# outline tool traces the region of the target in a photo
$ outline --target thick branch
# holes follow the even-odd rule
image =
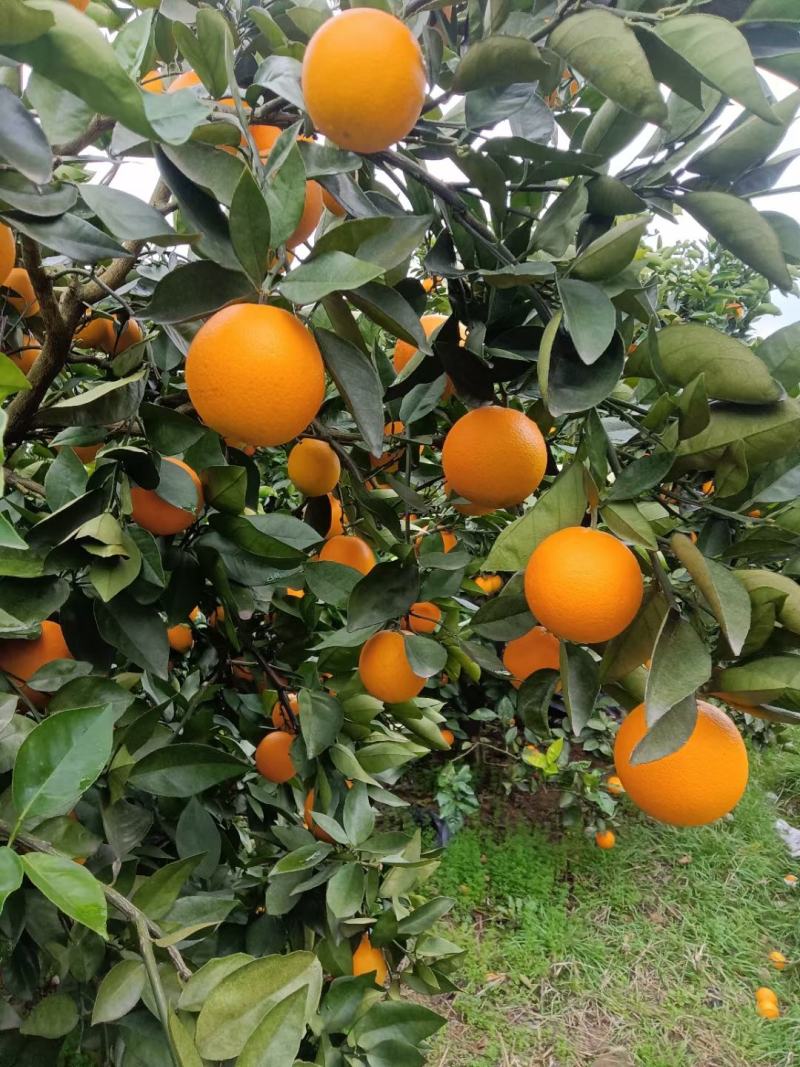
[[[100,134],[114,128],[114,119],[95,116],[84,132],[72,140],[61,145],[55,146],[53,150],[54,155],[58,157],[65,157],[77,155],[85,148],[89,146]]]
[[[163,932],[145,914],[118,891],[98,880],[108,902],[134,924],[143,923],[147,933],[159,939]],[[68,859],[48,842],[21,831],[15,838],[26,850],[53,855]],[[182,979],[187,980],[191,975],[191,971],[175,946],[169,946],[166,950],[177,972]],[[11,837],[12,829],[8,823],[0,820],[0,838],[7,840]]]

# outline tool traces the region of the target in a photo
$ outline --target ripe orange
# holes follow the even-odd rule
[[[442,615],[441,609],[432,602],[417,602],[412,604],[409,610],[408,625],[410,630],[418,634],[430,634],[435,632],[438,628]]]
[[[379,631],[367,640],[360,653],[358,668],[362,683],[369,694],[387,703],[400,703],[411,700],[420,693],[425,684],[425,679],[414,673],[407,657],[403,635],[395,631]]]
[[[325,208],[337,217],[344,217],[347,212],[341,203],[326,189],[322,186],[322,200]]]
[[[156,93],[160,93],[164,91],[164,85],[159,70],[153,69],[143,75],[140,83],[142,89],[149,92]]]
[[[630,712],[621,725],[615,738],[614,755],[616,771],[631,799],[640,809],[659,821],[680,826],[696,826],[713,822],[732,810],[741,798],[748,780],[748,757],[744,743],[734,724],[720,708],[699,700],[695,727],[687,742],[675,752],[658,760],[634,766],[630,762],[631,754],[647,730],[644,704],[640,704]]]
[[[275,730],[266,735],[256,748],[255,757],[255,762],[258,772],[268,780],[277,783],[285,783],[295,776],[296,770],[291,757],[290,749],[294,739],[294,734],[280,730]]]
[[[488,596],[500,591],[503,586],[503,582],[499,575],[478,575],[473,578],[473,582],[482,590],[484,594]]]
[[[74,334],[74,340],[80,347],[99,349],[107,353],[113,352],[116,335],[113,323],[110,319],[98,316],[90,319]]]
[[[14,235],[10,228],[4,224],[0,224],[0,285],[4,285],[7,277],[14,266],[16,255],[16,249]]]
[[[340,460],[331,445],[325,441],[314,438],[305,438],[296,444],[289,453],[287,466],[288,476],[300,492],[311,497],[322,496],[332,491],[338,482],[341,472]]]
[[[774,950],[769,953],[769,959],[772,966],[779,970],[784,970],[787,964],[787,960],[784,954],[777,950]]]
[[[324,200],[322,187],[315,180],[307,180],[305,186],[305,199],[302,215],[294,231],[285,241],[287,248],[293,249],[308,239],[317,227],[323,212]],[[268,125],[253,125],[249,129],[262,161],[265,161],[282,131],[279,127]]]
[[[442,728],[440,732],[443,740],[445,741],[448,746],[452,746],[455,740],[455,736],[453,731],[448,728]]]
[[[166,92],[172,92],[187,88],[191,88],[202,84],[200,78],[194,70],[189,69],[174,78],[168,87]]]
[[[338,535],[328,539],[320,552],[319,557],[320,561],[333,562],[348,566],[364,574],[370,573],[376,562],[372,549],[363,539],[355,535]]]
[[[615,775],[607,777],[606,784],[606,791],[613,796],[620,796],[625,793],[625,789],[619,777]]]
[[[35,338],[29,334],[23,334],[21,347],[15,352],[9,354],[9,357],[22,372],[27,376],[39,356],[41,352],[41,348]]]
[[[10,675],[18,682],[26,682],[42,667],[55,660],[73,658],[64,638],[60,624],[45,619],[41,624],[41,635],[33,640],[19,639],[0,640],[0,669]],[[23,686],[22,691],[32,703],[39,707],[47,703],[50,695]]]
[[[449,530],[441,530],[439,533],[442,543],[442,550],[444,554],[450,552],[457,545],[457,538],[454,532]]]
[[[521,503],[539,486],[546,468],[547,448],[538,426],[519,411],[494,405],[474,409],[458,419],[447,433],[442,450],[442,465],[448,484],[455,493],[473,503],[488,507],[507,507]]]
[[[747,516],[753,518],[759,518],[763,517],[763,513],[761,509],[755,508],[747,512]]]
[[[286,595],[293,598],[302,599],[305,595],[305,590],[298,588],[286,587]]]
[[[776,1004],[778,1003],[778,998],[776,992],[770,988],[761,986],[763,987],[756,988],[755,995],[757,1001],[761,1001],[770,1002]]]
[[[398,340],[395,346],[393,357],[393,364],[396,375],[401,372],[418,351],[413,345],[403,340]],[[441,314],[429,314],[422,316],[421,321],[426,337],[428,337],[446,321],[448,316]],[[451,379],[447,377],[441,398],[446,399],[453,394],[454,388]],[[462,325],[462,346],[465,338],[465,332]]]
[[[277,700],[274,704],[271,713],[271,721],[276,729],[292,733],[296,732],[289,722],[280,700]],[[299,701],[296,693],[286,693],[287,699],[290,708],[295,717],[299,717],[300,713]]]
[[[393,473],[397,471],[404,454],[404,445],[399,448],[387,450],[378,458],[370,454],[369,461],[373,468],[381,467],[382,473]],[[384,424],[384,436],[390,438],[403,435],[405,431],[405,425],[402,421],[396,420]]]
[[[118,335],[114,332],[114,344],[111,349],[118,354],[122,352],[143,340],[144,335],[141,327],[135,319],[129,318],[125,323]]]
[[[314,822],[312,813],[314,808],[315,792],[312,788],[307,794],[304,803],[304,808],[303,810],[305,827],[319,840],[332,844],[334,839]]]
[[[595,841],[597,846],[604,850],[609,850],[614,848],[616,843],[616,837],[614,832],[608,829],[601,831],[597,831],[595,835]]]
[[[496,509],[492,506],[483,506],[479,504],[471,503],[454,503],[453,506],[456,511],[465,516],[481,516],[489,514]],[[446,498],[451,495],[451,490],[446,478],[443,484],[444,493]]]
[[[780,1017],[780,1009],[778,1003],[763,999],[756,1002],[756,1010],[758,1015],[767,1019],[775,1019]]]
[[[202,420],[223,436],[259,446],[283,444],[295,437],[314,419],[322,403],[325,387],[323,360],[313,336],[297,318],[286,311],[268,305],[240,304],[227,307],[213,315],[200,329],[191,342],[186,359],[185,377],[190,399]]]
[[[608,640],[625,630],[638,612],[643,595],[643,579],[635,555],[625,544],[606,532],[582,527],[567,527],[552,534],[539,544],[532,554],[526,568],[524,581],[525,595],[532,614],[549,630],[562,639],[578,643],[590,644]]]
[[[69,3],[80,12],[85,12],[88,7],[90,0],[68,0]]]
[[[208,617],[208,626],[214,628],[225,620],[225,610],[223,605],[217,605]]]
[[[40,306],[27,271],[20,267],[14,267],[9,272],[4,280],[3,285],[17,294],[16,297],[7,297],[8,302],[14,307],[16,311],[24,317],[31,317],[39,314]]]
[[[181,623],[168,628],[167,631],[168,642],[171,649],[177,653],[184,654],[190,650],[194,643],[194,639],[191,628],[187,623]]]
[[[380,949],[373,947],[368,934],[364,933],[357,948],[353,953],[352,960],[353,976],[358,976],[375,972],[375,983],[382,986],[388,976],[388,970],[383,953]]]
[[[713,479],[709,479],[702,484],[701,489],[702,493],[706,495],[710,495],[714,493],[715,489],[715,483]]]
[[[340,147],[363,153],[382,152],[409,133],[419,118],[425,98],[425,66],[418,42],[404,23],[390,14],[371,8],[354,8],[327,20],[313,35],[306,49],[302,67],[302,88],[308,112],[316,128]]]
[[[343,534],[345,524],[345,520],[342,505],[339,499],[329,493],[328,498],[330,505],[330,524],[325,537],[329,539]]]
[[[512,684],[516,689],[531,675],[538,670],[545,669],[560,670],[560,644],[558,639],[541,626],[535,626],[525,634],[507,643],[502,656],[503,664],[512,676]]]
[[[98,443],[81,446],[77,445],[73,445],[67,446],[72,448],[79,460],[85,465],[92,463],[103,446],[103,442],[96,442]]]
[[[188,511],[171,504],[158,495],[157,490],[146,490],[136,486],[131,486],[132,520],[140,526],[152,533],[161,536],[171,535],[185,530],[195,522],[203,506],[203,494],[201,482],[196,473],[184,462],[173,457],[165,457],[165,461],[177,465],[189,475],[196,488],[197,496],[197,506],[194,512]]]

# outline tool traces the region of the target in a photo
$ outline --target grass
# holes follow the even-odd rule
[[[800,970],[777,972],[766,959],[774,947],[791,959],[800,959],[800,892],[785,887],[783,875],[800,872],[800,860],[793,861],[772,827],[777,816],[800,819],[800,756],[773,749],[753,755],[751,785],[732,819],[707,827],[685,831],[652,823],[627,806],[619,822],[617,848],[605,853],[580,834],[550,837],[543,829],[518,823],[500,831],[495,827],[465,829],[449,846],[437,876],[438,890],[457,899],[448,936],[463,946],[466,955],[459,973],[462,991],[439,1002],[449,1021],[429,1059],[435,1067],[783,1067],[800,1063]],[[768,984],[778,993],[783,1016],[777,1021],[763,1020],[755,1014],[754,990]]]

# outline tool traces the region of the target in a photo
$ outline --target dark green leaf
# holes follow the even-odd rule
[[[69,859],[44,853],[30,853],[22,857],[25,873],[29,879],[59,910],[100,935],[106,938],[107,906],[101,883],[84,867]]]
[[[13,92],[4,85],[0,85],[0,157],[32,182],[45,183],[49,182],[52,174],[52,155],[46,138],[31,114]]]
[[[62,254],[77,263],[92,263],[124,254],[124,249],[101,230],[74,214],[66,213],[54,219],[38,219],[32,216],[25,216],[15,213],[5,215],[14,228],[44,246]]]
[[[562,641],[560,647],[561,677],[563,686],[564,698],[573,734],[577,736],[581,733],[592,714],[600,688],[599,671],[599,662],[585,649]]]
[[[353,345],[327,330],[318,329],[315,333],[325,364],[352,416],[370,452],[377,457],[382,455],[384,418],[383,403],[383,388],[374,367],[367,357]]]
[[[344,715],[341,705],[335,697],[321,691],[302,689],[299,696],[300,708],[299,722],[308,757],[312,759],[327,749],[335,742],[343,723]]]
[[[94,611],[97,624],[105,639],[122,653],[124,657],[146,670],[152,671],[157,677],[167,678],[169,649],[164,622],[149,608],[141,605],[125,594],[119,594],[106,604],[100,601],[95,602]]]
[[[550,413],[555,416],[587,410],[597,405],[611,393],[619,380],[624,364],[624,344],[616,332],[605,352],[594,362],[591,373],[587,373],[585,365],[578,355],[570,338],[559,329],[562,316],[560,310],[547,325],[539,350],[538,373],[540,390]]]
[[[348,601],[347,616],[347,628],[351,631],[377,625],[405,614],[419,594],[419,570],[413,557],[408,563],[394,562],[379,563],[355,585]]]
[[[181,743],[164,747],[148,754],[133,767],[130,777],[131,784],[142,790],[161,796],[178,797],[188,797],[196,795],[230,778],[240,776],[246,769],[245,765],[222,750],[199,744]]]
[[[146,239],[158,245],[178,244],[184,239],[174,231],[161,214],[148,204],[126,192],[103,185],[83,184],[80,188],[81,197],[89,208],[114,235],[121,240],[135,240]]]
[[[608,501],[629,500],[639,496],[647,490],[662,483],[674,463],[674,453],[656,451],[651,455],[640,458],[627,465],[617,476],[606,497]]]
[[[562,301],[565,326],[583,363],[591,366],[599,359],[609,346],[616,328],[616,310],[607,295],[598,287],[589,283],[569,278],[559,279],[558,288]]]
[[[412,634],[404,634],[405,649],[412,671],[421,677],[429,678],[435,676],[443,670],[447,661],[447,650],[444,645],[430,638]]]
[[[343,252],[331,251],[317,256],[312,260],[291,271],[279,286],[282,295],[293,304],[300,305],[315,303],[330,293],[358,288],[384,273],[384,268],[374,263],[365,261]]]
[[[268,253],[270,242],[270,216],[266,201],[250,169],[244,169],[235,190],[231,204],[229,219],[231,240],[238,259],[246,273],[256,286],[260,284],[267,269]]]
[[[465,52],[456,69],[452,89],[459,93],[481,88],[507,86],[515,82],[535,82],[547,71],[547,66],[535,45],[521,37],[493,35],[476,42]]]
[[[741,583],[727,567],[713,560],[705,558],[696,546],[684,534],[676,533],[671,540],[671,548],[688,572],[722,628],[731,650],[736,657],[740,654],[750,627],[751,617],[749,597],[741,596],[744,591]]]
[[[20,859],[14,851],[6,846],[0,846],[0,913],[3,909],[8,896],[19,888],[23,879],[23,867]]]

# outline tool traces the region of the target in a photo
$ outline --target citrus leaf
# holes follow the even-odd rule
[[[92,1025],[114,1021],[128,1014],[138,1003],[144,988],[146,977],[144,965],[140,960],[123,959],[112,967],[103,978],[97,991],[92,1014]]]
[[[31,853],[22,857],[26,876],[59,910],[104,938],[106,937],[107,907],[102,885],[86,868],[67,858],[43,853]]]
[[[696,692],[711,676],[711,658],[707,648],[693,626],[674,609],[667,614],[657,639],[647,682],[645,699],[647,723],[650,728],[672,708],[688,697],[694,698]]]
[[[616,327],[616,310],[607,295],[598,287],[589,283],[569,278],[559,279],[558,288],[563,307],[565,326],[571,337],[577,352],[584,364],[592,365],[599,359],[611,343]]]
[[[8,896],[16,890],[22,883],[24,873],[22,863],[18,855],[10,848],[6,846],[0,846],[0,914],[4,907]]]
[[[687,536],[676,532],[671,539],[671,547],[694,581],[720,625],[734,655],[739,656],[750,628],[751,615],[749,599],[742,597],[742,585],[731,571],[722,564],[706,558]]]
[[[458,93],[481,88],[504,86],[517,82],[534,82],[544,75],[548,68],[539,51],[533,43],[521,37],[498,35],[493,35],[473,43],[462,57],[456,69],[452,89]]]
[[[384,422],[383,399],[383,388],[376,371],[369,359],[353,345],[327,330],[319,329],[314,332],[326,367],[355,422],[370,452],[376,457],[380,457],[383,449],[383,430]]]
[[[290,272],[279,287],[284,298],[296,305],[315,303],[330,293],[358,288],[384,273],[384,268],[376,263],[368,262],[341,251],[331,251],[320,255]]]
[[[205,745],[190,743],[179,743],[160,748],[146,755],[133,766],[130,775],[130,783],[146,792],[161,796],[178,797],[188,797],[196,795],[228,779],[242,775],[247,768],[244,764],[224,751]]]

